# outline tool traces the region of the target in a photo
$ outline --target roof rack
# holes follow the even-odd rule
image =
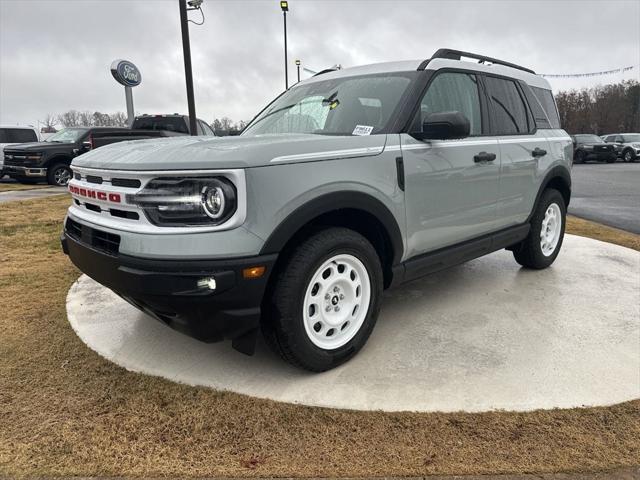
[[[497,64],[524,71],[532,74],[536,73],[532,70],[515,64],[490,57],[462,51],[450,49],[438,49],[431,58],[424,61],[420,64],[417,70],[425,70],[430,61],[437,58],[459,60],[463,57],[473,58],[478,60],[478,63],[482,63],[489,62],[493,64]]]
[[[335,68],[331,67],[333,68],[328,68],[314,74],[313,77],[321,75],[327,73],[333,72],[338,70],[339,69]]]

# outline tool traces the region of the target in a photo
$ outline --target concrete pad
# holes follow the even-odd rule
[[[71,287],[67,300],[68,321],[86,345],[106,358],[130,370],[155,375],[186,384],[206,386],[284,402],[359,410],[410,411],[482,411],[500,409],[519,411],[614,404],[640,397],[640,252],[610,244],[568,235],[558,258],[551,268],[539,272],[519,268],[508,251],[501,251],[386,292],[378,323],[367,345],[354,359],[337,369],[321,374],[310,374],[289,366],[272,354],[260,340],[255,357],[248,357],[232,350],[230,343],[205,344],[181,335],[135,309],[108,290],[84,275]]]

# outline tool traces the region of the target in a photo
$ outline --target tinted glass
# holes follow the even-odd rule
[[[544,110],[550,122],[552,128],[560,128],[560,121],[558,111],[551,90],[549,90],[537,87],[531,87],[531,88]]]
[[[10,143],[8,133],[8,129],[0,129],[0,143]]]
[[[435,78],[430,85],[421,102],[419,114],[421,118],[419,123],[420,127],[428,115],[433,113],[457,111],[463,114],[470,121],[470,135],[480,135],[482,132],[480,102],[476,75],[461,73],[442,73]]]
[[[37,142],[38,140],[36,134],[33,130],[29,129],[9,129],[8,134],[9,132],[9,141],[13,143],[20,143]]]
[[[591,134],[578,134],[580,135],[575,135],[575,137],[578,143],[604,143],[604,141],[599,136]]]
[[[529,131],[527,110],[523,99],[514,81],[485,76],[492,114],[493,124],[493,130],[495,134],[500,135],[521,134]]]
[[[243,135],[249,135],[283,133],[308,133],[330,135],[374,134],[383,132],[393,113],[399,106],[400,100],[414,77],[414,71],[403,74],[390,74],[355,77],[346,77],[301,84],[292,88],[277,99],[270,105],[244,130]]]
[[[144,117],[136,118],[133,124],[132,128],[135,129],[158,130],[170,131],[188,134],[189,132],[187,124],[183,117],[153,117]]]

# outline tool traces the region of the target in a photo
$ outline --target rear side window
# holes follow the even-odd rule
[[[9,142],[14,143],[23,143],[34,142],[38,141],[36,134],[33,130],[29,129],[8,129],[9,138]]]
[[[480,103],[476,76],[472,74],[447,72],[439,74],[431,83],[421,102],[419,114],[421,116],[419,125],[421,125],[429,114],[435,113],[457,111],[464,115],[470,121],[470,135],[480,135],[482,132]]]
[[[491,77],[485,77],[490,103],[493,133],[499,135],[504,135],[521,134],[529,132],[529,117],[524,100],[521,95],[514,81]]]
[[[184,118],[180,116],[176,117],[161,117],[163,116],[156,117],[150,116],[148,117],[140,117],[135,120],[132,127],[134,129],[156,130],[160,130],[176,132],[188,134],[189,132],[187,124]]]
[[[543,108],[550,122],[551,127],[556,129],[560,128],[560,121],[558,112],[556,104],[551,90],[545,89],[538,87],[531,87],[531,89]]]

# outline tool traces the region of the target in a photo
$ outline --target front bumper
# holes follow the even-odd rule
[[[20,166],[8,165],[4,164],[4,173],[11,176],[24,177],[46,177],[47,173],[47,169],[45,168],[21,167]]]
[[[234,348],[244,353],[252,354],[260,321],[261,305],[270,274],[277,258],[276,254],[226,260],[206,260],[148,259],[109,253],[91,244],[95,230],[84,226],[81,234],[66,225],[61,238],[63,250],[81,271],[112,290],[134,306],[176,330],[202,341],[209,342],[232,339]],[[242,270],[253,266],[266,266],[265,272],[260,278],[244,279]],[[215,278],[215,290],[198,286],[199,279]]]

